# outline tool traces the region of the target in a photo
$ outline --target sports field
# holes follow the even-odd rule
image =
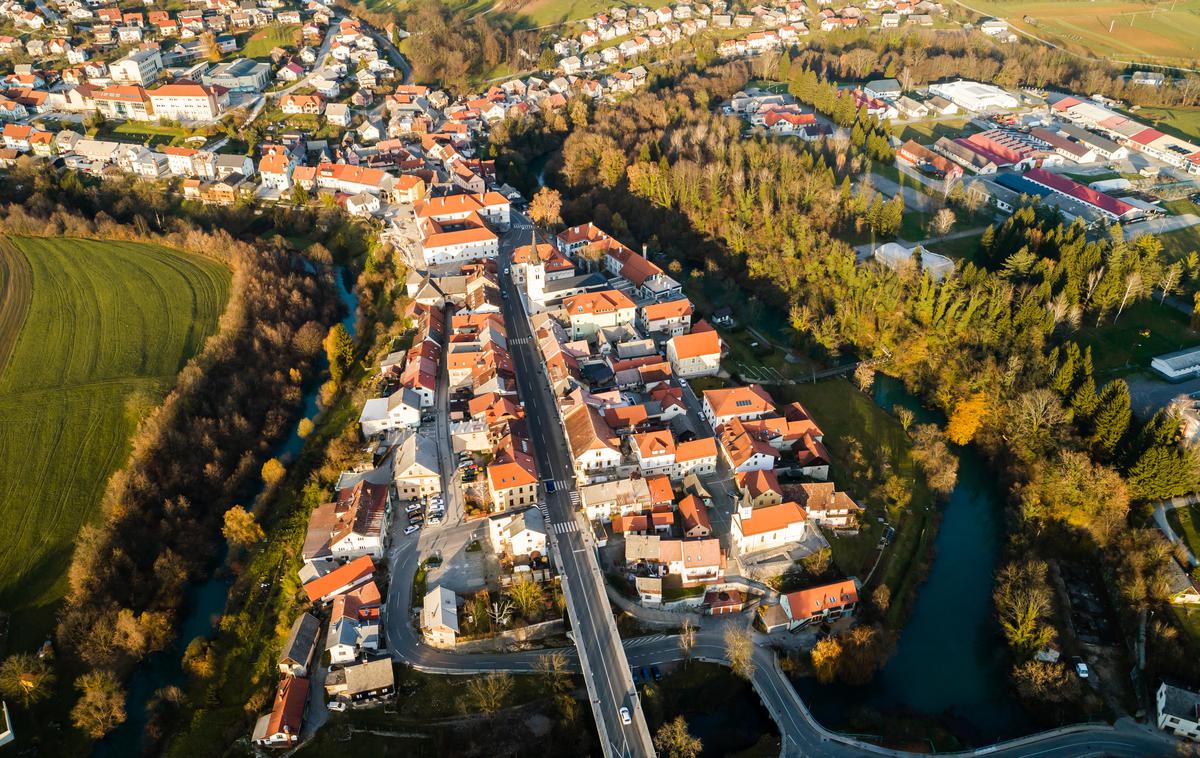
[[[124,462],[138,417],[159,402],[180,369],[214,331],[229,295],[230,271],[215,262],[151,245],[70,239],[0,238],[0,524],[0,609],[22,611],[11,623],[14,648],[36,643],[50,623],[56,601],[63,594],[72,541],[82,525],[96,513],[108,477]]]
[[[1098,57],[1180,63],[1200,59],[1200,0],[1178,0],[1174,2],[1138,2],[1134,0],[968,0],[966,5],[1004,19],[1018,28],[1078,52],[1086,52]]]

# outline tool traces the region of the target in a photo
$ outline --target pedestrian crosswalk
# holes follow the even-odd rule
[[[569,494],[570,500],[573,506],[576,507],[580,506],[581,499],[578,491],[572,490]]]
[[[545,503],[537,502],[537,507],[542,514],[545,519],[549,520],[549,512],[548,507]]]
[[[555,524],[553,526],[555,534],[563,534],[578,532],[578,527],[575,521],[570,521],[567,522]]]
[[[507,344],[512,345],[522,345],[530,343],[530,338],[522,336],[523,337],[514,337],[507,340]]]
[[[655,634],[651,635],[627,639],[622,641],[622,646],[627,649],[634,648],[659,642],[667,638],[666,634]]]

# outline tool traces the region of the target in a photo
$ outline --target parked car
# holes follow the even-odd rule
[[[1085,679],[1089,678],[1090,672],[1086,663],[1079,657],[1074,657],[1072,660],[1077,674],[1081,679]]]
[[[619,714],[623,725],[628,725],[632,723],[632,721],[629,709],[623,706],[619,710]]]
[[[410,535],[420,530],[420,526],[415,524],[407,527],[404,531],[405,535]]]
[[[434,515],[429,518],[429,524],[436,525],[442,523],[442,519],[441,516]]]
[[[658,666],[651,666],[651,674],[655,682],[661,682],[663,675],[661,671]]]

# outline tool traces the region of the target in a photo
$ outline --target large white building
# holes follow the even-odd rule
[[[181,81],[148,91],[154,117],[158,119],[169,119],[181,121],[199,121],[208,122],[216,119],[223,110],[223,102],[228,103],[227,93],[223,88],[207,86],[190,82]]]
[[[966,110],[974,112],[983,112],[1012,109],[1019,105],[1017,98],[1000,88],[992,85],[964,80],[930,85],[929,90],[930,95],[943,97]]]
[[[161,56],[157,49],[144,49],[133,51],[121,59],[109,65],[109,74],[115,83],[134,84],[145,86],[155,81],[158,77],[163,68]]]

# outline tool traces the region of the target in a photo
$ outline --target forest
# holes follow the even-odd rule
[[[1000,600],[1050,594],[1045,572],[1011,578],[1033,559],[1071,559],[1100,564],[1112,583],[1123,620],[1132,629],[1139,613],[1164,602],[1170,548],[1147,521],[1139,505],[1191,491],[1199,482],[1196,456],[1178,445],[1180,420],[1161,412],[1142,425],[1134,422],[1125,380],[1097,377],[1091,352],[1076,342],[1079,326],[1111,326],[1134,302],[1198,288],[1196,256],[1168,264],[1151,234],[1128,240],[1116,225],[1097,234],[1028,205],[984,234],[984,265],[960,264],[956,274],[939,283],[913,266],[896,272],[875,264],[859,265],[842,235],[867,225],[886,227],[892,201],[882,202],[862,176],[871,163],[870,146],[837,139],[811,144],[744,134],[739,120],[715,113],[715,106],[748,83],[753,72],[747,63],[733,63],[692,74],[593,113],[588,126],[575,128],[563,143],[558,181],[566,224],[595,220],[632,245],[644,243],[698,276],[721,276],[768,303],[791,326],[796,342],[816,355],[886,358],[881,366],[949,418],[943,434],[953,444],[978,444],[1009,491],[1010,550],[1016,569],[1001,571],[997,600],[1000,617],[1014,610]],[[1032,657],[1057,634],[1048,611],[1024,618],[1010,638],[1016,689],[1036,708],[1054,698],[1055,668]],[[1200,669],[1171,622],[1161,613],[1150,628],[1151,667],[1196,678]],[[805,88],[812,69],[793,68],[792,88]],[[880,128],[859,114],[853,119],[866,135]]]

